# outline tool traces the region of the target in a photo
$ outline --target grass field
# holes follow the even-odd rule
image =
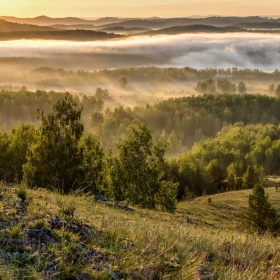
[[[208,204],[208,196],[196,198],[195,200],[178,203],[178,209],[174,215],[161,212],[144,210],[136,208],[123,210],[115,207],[112,202],[96,202],[93,197],[76,194],[64,196],[44,190],[28,190],[23,187],[15,187],[2,185],[1,190],[3,194],[0,228],[1,243],[0,279],[193,279],[280,279],[280,238],[274,238],[268,234],[261,236],[244,232],[239,226],[241,214],[246,210],[250,190],[223,193],[211,196],[212,203]],[[274,188],[268,188],[270,201],[280,212],[280,192],[276,192]],[[25,203],[18,197],[27,197]]]

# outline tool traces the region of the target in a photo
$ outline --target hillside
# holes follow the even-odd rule
[[[204,224],[209,227],[218,229],[231,230],[237,230],[241,221],[241,214],[247,209],[248,205],[248,197],[252,190],[242,190],[240,191],[234,191],[226,192],[214,195],[204,196],[199,197],[193,200],[179,203],[177,211],[176,216],[181,217],[181,216],[186,217],[187,216],[192,223],[202,225]],[[275,187],[270,187],[265,190],[269,195],[269,200],[272,204],[272,206],[276,208],[278,213],[280,214],[280,192],[276,192]],[[209,205],[207,201],[210,196],[212,201]]]
[[[40,16],[33,18],[21,18],[9,16],[2,16],[0,18],[11,22],[14,22],[26,24],[32,24],[44,26],[59,24],[70,25],[85,24],[89,24],[100,25],[116,23],[124,20],[126,19],[122,19],[111,17],[107,17],[94,20],[80,19],[82,18],[73,17],[55,18],[44,16]]]
[[[168,28],[141,33],[141,35],[154,35],[167,34],[172,35],[184,33],[220,33],[239,32],[243,32],[246,30],[236,27],[217,27],[209,25],[189,25],[185,26],[176,26]]]
[[[54,31],[58,29],[56,28],[45,26],[40,26],[28,24],[22,24],[10,22],[3,20],[0,19],[0,32],[5,32],[24,31]]]
[[[15,187],[1,183],[1,247],[0,270],[2,279],[64,279],[205,279],[279,279],[280,272],[279,265],[280,257],[278,251],[280,238],[273,238],[268,235],[258,236],[240,232],[236,229],[241,213],[245,210],[250,190],[224,193],[212,196],[212,204],[207,203],[208,197],[201,197],[194,200],[179,203],[178,210],[175,215],[114,205],[111,201],[95,201],[93,197],[77,193],[67,196],[63,196],[44,190],[27,190],[23,186]],[[280,211],[279,199],[280,194],[273,188],[268,189],[272,203]]]
[[[8,16],[2,16],[0,18],[10,22],[39,25],[43,26],[58,25],[75,25],[84,24],[88,25],[90,24],[102,29],[119,26],[127,28],[132,28],[139,27],[137,28],[158,29],[169,28],[174,26],[197,25],[210,25],[218,27],[236,26],[257,29],[261,29],[265,28],[272,29],[279,25],[279,19],[254,16],[256,17],[221,17],[217,16],[205,17],[194,17],[166,18],[125,18],[107,17],[96,19],[84,19],[75,17],[53,18],[45,16],[41,16],[33,18],[20,18]]]
[[[111,33],[122,33],[126,34],[133,33],[138,33],[148,31],[150,31],[151,30],[147,28],[135,27],[130,27],[128,28],[120,26],[116,26],[114,27],[110,27],[102,29],[98,29],[101,31]]]
[[[279,23],[279,19],[275,19],[260,17],[207,17],[205,18],[160,18],[138,19],[133,19],[125,20],[119,23],[114,23],[103,25],[103,28],[119,26],[128,27],[139,27],[153,29],[158,29],[169,28],[174,26],[197,25],[211,25],[217,27],[237,26],[242,23],[247,23],[252,26],[257,25],[260,23],[264,24],[267,23],[275,23],[275,24]]]
[[[109,34],[104,32],[89,30],[65,30],[63,31],[32,31],[4,32],[0,33],[0,40],[9,40],[28,39],[32,39],[55,40],[62,40],[83,41],[88,41],[101,40],[117,38],[121,36],[117,34]]]
[[[86,29],[91,30],[95,29],[95,26],[92,24],[77,24],[73,25],[59,24],[53,24],[55,25],[50,25],[50,27],[66,30],[77,29]]]

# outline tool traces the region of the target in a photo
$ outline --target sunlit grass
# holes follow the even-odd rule
[[[42,248],[40,266],[37,261],[27,264],[21,263],[13,263],[16,269],[9,274],[10,263],[7,259],[7,247],[1,247],[0,271],[8,280],[11,274],[19,275],[23,268],[28,278],[32,275],[37,279],[48,279],[41,273],[48,271],[49,263],[55,263],[57,270],[56,279],[67,279],[67,277],[85,277],[85,279],[109,279],[112,272],[121,279],[202,279],[208,277],[212,279],[278,279],[280,275],[280,254],[278,249],[280,244],[280,238],[273,238],[269,234],[262,236],[241,231],[238,227],[240,216],[247,206],[248,197],[250,190],[223,193],[211,196],[212,202],[208,204],[208,196],[200,197],[192,201],[187,201],[179,203],[177,212],[173,215],[168,213],[144,210],[136,208],[132,211],[126,211],[114,208],[113,203],[109,202],[95,202],[92,196],[80,195],[66,197],[44,190],[28,190],[29,195],[28,214],[22,221],[14,220],[14,216],[8,217],[12,222],[7,229],[1,230],[1,241],[3,245],[6,239],[20,240],[27,228],[42,229],[49,229],[47,220],[58,216],[78,225],[87,224],[93,227],[93,231],[83,240],[83,251],[80,247],[80,236],[65,228],[55,229],[53,234],[56,244]],[[280,192],[276,192],[274,188],[267,188],[273,206],[280,210]],[[73,216],[65,215],[61,212],[61,200],[65,204],[71,204],[74,198],[76,209]],[[85,255],[87,251],[96,253],[92,258],[96,261],[88,263]],[[10,194],[10,200],[19,198]],[[16,252],[18,248],[10,248],[11,252]]]

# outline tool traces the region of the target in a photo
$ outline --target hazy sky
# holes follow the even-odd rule
[[[139,1],[125,0],[104,0],[100,1],[94,0],[30,0],[0,0],[0,11],[1,15],[8,15],[22,17],[32,17],[41,15],[45,15],[53,17],[60,17],[71,16],[88,17],[93,18],[106,16],[129,17],[153,17],[151,16],[168,17],[186,16],[197,15],[234,15],[238,16],[255,15],[266,15],[271,16],[280,14],[280,0],[274,0],[220,0],[143,0]]]

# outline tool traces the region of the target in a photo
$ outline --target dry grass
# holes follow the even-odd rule
[[[262,236],[248,234],[237,229],[237,225],[240,219],[240,215],[247,205],[247,198],[250,192],[246,191],[230,192],[211,196],[212,204],[207,203],[208,196],[198,198],[193,201],[179,203],[178,210],[175,215],[159,212],[136,209],[132,211],[124,211],[113,207],[113,203],[107,202],[95,202],[93,198],[88,196],[75,196],[75,217],[63,217],[67,222],[82,226],[88,224],[93,229],[83,238],[66,227],[52,231],[56,243],[29,251],[30,257],[40,251],[41,257],[40,265],[35,261],[26,262],[20,259],[15,260],[7,257],[7,254],[18,252],[23,248],[1,246],[0,271],[3,279],[111,279],[118,276],[118,279],[280,279],[280,238],[273,238],[269,234]],[[20,220],[16,220],[15,215],[7,216],[7,226],[1,230],[1,244],[10,239],[11,229],[20,229],[19,237],[23,235],[24,230],[31,228],[47,227],[45,221],[61,215],[61,205],[57,202],[63,200],[67,205],[67,196],[61,197],[45,190],[29,190],[29,198],[27,215]],[[273,188],[268,189],[273,206],[280,210],[280,194]],[[18,199],[11,188],[6,197],[15,203]],[[49,273],[50,262],[56,264],[56,270],[54,274]],[[69,202],[74,199],[70,195]],[[90,251],[90,257],[86,256]]]

